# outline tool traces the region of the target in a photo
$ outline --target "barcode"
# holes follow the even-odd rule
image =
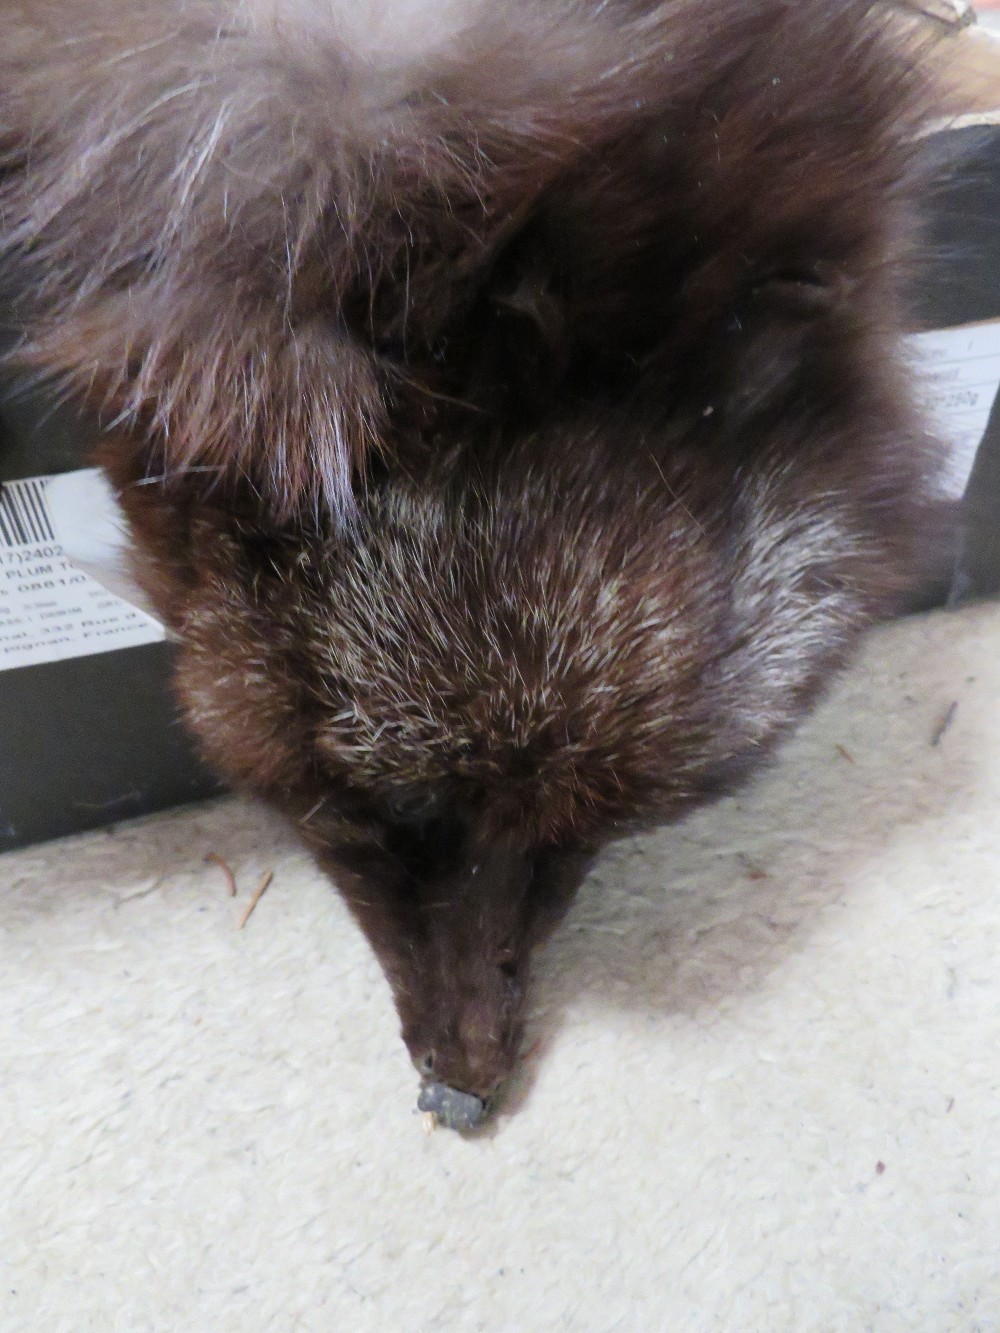
[[[51,542],[55,540],[46,505],[44,479],[31,479],[22,481],[1,483],[0,488],[0,546],[24,546],[42,542]]]

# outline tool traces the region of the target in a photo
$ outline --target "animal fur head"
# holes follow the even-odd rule
[[[916,567],[932,463],[898,363],[899,263],[907,248],[913,188],[909,141],[919,118],[916,77],[891,44],[876,6],[859,0],[466,4],[351,7],[338,3],[137,3],[129,9],[29,2],[0,69],[9,172],[1,189],[7,279],[18,287],[27,359],[96,397],[118,420],[104,454],[137,535],[143,581],[181,640],[177,688],[191,724],[218,768],[290,814],[344,893],[391,979],[410,1051],[424,1075],[486,1098],[517,1054],[529,949],[558,919],[594,851],[639,823],[669,819],[727,788],[768,754],[869,622],[896,607]]]
[[[906,427],[883,403],[885,435],[858,434],[852,403],[835,412],[790,414],[757,445],[705,473],[703,449],[721,447],[714,425],[655,433],[623,412],[586,416],[517,444],[481,438],[433,461],[416,481],[395,470],[372,482],[352,529],[262,527],[255,503],[215,502],[126,473],[120,449],[111,463],[143,552],[142,577],[182,640],[176,680],[184,710],[211,761],[237,784],[258,792],[292,818],[342,891],[376,951],[393,987],[408,1048],[422,1074],[486,1099],[511,1068],[519,1045],[530,951],[563,913],[591,856],[605,843],[643,824],[668,820],[728,789],[762,761],[852,645],[861,627],[896,604],[907,583],[920,528],[914,471],[872,468],[871,439],[884,459],[905,439]],[[640,438],[646,448],[624,457],[620,441]]]

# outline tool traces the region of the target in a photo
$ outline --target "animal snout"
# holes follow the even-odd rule
[[[509,1072],[510,1061],[497,1043],[491,1043],[482,1047],[452,1041],[444,1043],[441,1049],[427,1049],[411,1056],[413,1065],[425,1086],[434,1085],[451,1088],[465,1095],[474,1096],[484,1102],[489,1100]]]

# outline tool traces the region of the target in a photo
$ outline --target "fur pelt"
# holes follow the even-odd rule
[[[743,375],[743,393],[767,395],[771,366],[735,367],[728,348],[704,354],[749,305],[795,314],[849,293],[854,324],[891,322],[908,137],[919,107],[914,69],[889,47],[871,0],[587,3],[583,0],[244,0],[33,0],[4,6],[0,77],[0,138],[6,147],[0,279],[18,292],[30,359],[162,443],[166,469],[199,468],[207,481],[247,477],[280,518],[307,502],[340,517],[349,512],[369,458],[412,460],[462,413],[538,413],[561,394],[634,392],[638,368],[671,411],[710,407],[725,375]]]
[[[919,79],[869,0],[374,2],[40,1],[7,7],[0,90],[6,169],[0,192],[4,281],[17,292],[23,359],[88,396],[115,418],[103,453],[138,538],[140,577],[181,640],[177,685],[186,715],[217,768],[291,815],[344,892],[392,980],[408,1046],[422,1075],[487,1099],[516,1058],[530,949],[565,909],[588,859],[609,839],[726,791],[768,755],[872,621],[893,612],[912,586],[928,534],[933,457],[900,360],[901,277],[911,245],[916,176],[911,145],[925,111]]]

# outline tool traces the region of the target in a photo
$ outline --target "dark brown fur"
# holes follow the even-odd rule
[[[289,813],[342,890],[391,978],[409,1049],[424,1074],[487,1097],[516,1058],[530,947],[557,922],[593,852],[638,824],[671,819],[730,786],[765,758],[872,621],[891,613],[912,584],[925,531],[932,460],[899,363],[899,271],[909,243],[913,180],[909,140],[921,117],[916,76],[891,48],[878,7],[856,0],[468,5],[468,20],[417,57],[363,54],[322,25],[305,40],[305,18],[264,37],[233,24],[217,37],[217,6],[137,4],[115,35],[67,3],[18,5],[24,50],[0,59],[0,106],[10,148],[3,203],[7,272],[20,290],[28,358],[102,398],[121,419],[104,452],[139,541],[141,578],[182,641],[177,686],[189,721],[219,770]],[[38,34],[69,24],[86,37],[38,62]]]

